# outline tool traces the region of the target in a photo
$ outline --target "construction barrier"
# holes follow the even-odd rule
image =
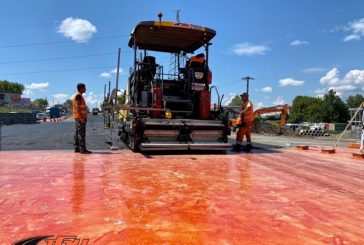
[[[66,119],[66,117],[62,117],[60,118],[50,118],[52,119],[48,118],[45,118],[41,120],[37,120],[38,123],[53,122],[58,122],[62,121]]]
[[[321,129],[317,128],[313,130],[301,130],[296,134],[298,135],[307,136],[305,135],[310,136],[329,136],[331,135],[327,133]]]

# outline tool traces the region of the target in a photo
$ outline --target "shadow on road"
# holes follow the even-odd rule
[[[285,147],[270,145],[263,144],[259,144],[257,143],[250,152],[240,151],[242,152],[234,152],[230,150],[224,151],[166,151],[144,152],[139,152],[146,158],[153,158],[153,156],[166,155],[236,155],[243,154],[241,155],[247,154],[247,155],[252,153],[257,154],[265,154],[278,153],[280,149],[285,148]]]

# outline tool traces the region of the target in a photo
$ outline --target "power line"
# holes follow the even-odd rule
[[[104,56],[114,54],[116,53],[104,53],[102,54],[85,55],[75,56],[62,57],[48,58],[36,59],[22,60],[14,61],[4,62],[0,62],[0,66],[2,64],[14,64],[21,63],[38,62],[43,61],[60,60],[69,59],[80,58],[87,57]]]
[[[54,24],[29,24],[27,25],[22,25],[6,26],[0,26],[0,30],[3,29],[21,28],[25,27],[26,28],[36,27],[45,26],[54,26]]]
[[[82,19],[86,19],[89,21],[100,20],[119,19],[123,19],[133,17],[143,17],[147,15],[153,14],[157,14],[157,12],[153,11],[147,11],[145,12],[138,12],[138,14],[126,15],[105,16],[101,16],[92,18],[80,17]],[[61,23],[61,21],[57,21],[53,23],[42,23],[24,24],[8,26],[0,26],[0,31],[1,29],[24,28],[28,28],[46,26],[52,26],[57,25]],[[203,4],[190,3],[192,4],[184,4],[183,7],[178,9],[179,10],[189,10],[193,7],[197,7]],[[175,12],[175,10],[173,9],[166,9],[162,12],[167,13]]]
[[[63,41],[45,42],[32,43],[18,44],[12,45],[0,46],[0,48],[13,48],[18,47],[35,46],[50,45],[54,44],[67,43],[74,43],[74,41],[70,40],[65,40],[67,41]],[[124,35],[108,36],[91,39],[94,40],[92,41],[96,40],[113,39],[120,38],[131,35],[129,34],[122,34]]]
[[[38,59],[20,60],[16,61],[0,62],[0,65],[5,64],[9,64],[26,63],[35,62],[46,61],[59,60],[72,59],[88,57],[105,56],[109,55],[113,55],[116,53],[114,52],[111,52],[107,53],[94,54],[86,55],[72,56],[62,57],[44,58]],[[121,53],[129,53],[132,51],[125,51]]]
[[[111,65],[109,66],[102,66],[92,67],[78,68],[64,69],[54,70],[36,71],[22,72],[10,73],[6,73],[0,74],[2,76],[16,75],[23,74],[31,74],[46,73],[61,72],[66,71],[70,71],[87,70],[93,70],[105,68],[111,69],[115,67],[115,65]]]
[[[54,23],[42,23],[24,24],[8,26],[0,26],[0,31],[1,29],[26,28],[38,27],[47,26],[53,26],[58,25],[63,21],[57,21]],[[152,14],[155,13],[156,15],[156,12],[144,12],[146,13],[142,13],[139,15],[127,15],[119,16],[121,15],[115,16],[104,16],[92,18],[89,18],[83,17],[79,19],[86,19],[89,21],[102,20],[119,19],[123,19],[133,17],[144,16],[148,14]],[[172,12],[169,10],[165,11],[168,12]]]
[[[139,14],[127,15],[107,16],[101,16],[93,18],[89,18],[83,17],[80,19],[86,19],[90,21],[99,20],[119,19],[123,19],[133,17],[140,17],[145,16],[151,14],[157,14],[157,12],[147,11],[149,12],[140,13],[139,11]],[[7,29],[18,28],[16,29],[23,28],[28,28],[46,26],[53,26],[57,25],[61,23],[61,21],[53,23],[42,23],[24,24],[9,26],[0,26],[0,30],[3,29]],[[184,5],[184,7],[177,10],[190,10],[191,7],[195,7],[201,5],[201,4],[192,3],[188,5]],[[176,11],[171,9],[167,9],[162,12],[169,13],[174,12]]]

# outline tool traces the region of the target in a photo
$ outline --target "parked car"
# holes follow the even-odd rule
[[[93,108],[92,111],[92,115],[98,115],[99,111],[99,108]]]
[[[43,120],[45,117],[45,113],[37,113],[36,115],[36,119],[39,120]]]

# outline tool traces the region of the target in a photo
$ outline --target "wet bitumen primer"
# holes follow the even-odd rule
[[[0,152],[2,148],[2,132],[1,134],[2,128],[2,122],[0,122]]]

